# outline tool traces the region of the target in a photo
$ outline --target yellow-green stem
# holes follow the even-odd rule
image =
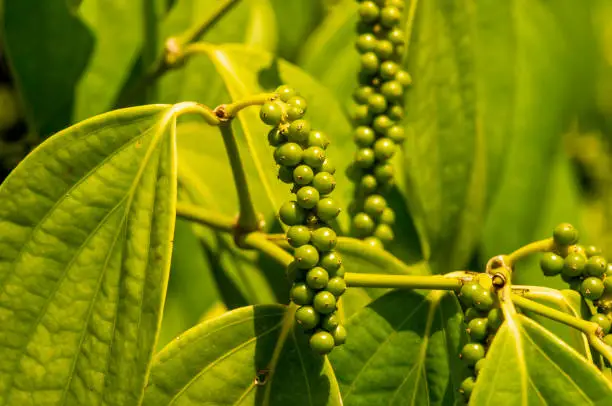
[[[176,211],[177,216],[204,226],[213,228],[219,231],[230,232],[234,231],[234,220],[231,218],[224,215],[201,207],[193,204],[177,202]]]
[[[197,40],[200,38],[222,18],[238,4],[241,0],[217,0],[217,6],[215,10],[201,21],[191,27],[182,34],[175,37],[179,46],[184,46]]]
[[[246,235],[242,241],[245,246],[258,250],[280,264],[286,267],[293,261],[293,256],[282,249],[275,244],[267,240],[265,233],[253,232]]]
[[[400,275],[374,274],[353,273],[347,272],[344,277],[348,287],[388,288],[417,289],[448,290],[460,290],[464,283],[462,278],[449,278],[442,276],[422,276]]]
[[[556,247],[552,238],[548,238],[548,239],[537,241],[520,248],[510,254],[506,257],[507,265],[513,268],[517,261],[526,257],[529,255],[540,252],[547,252],[551,251]]]

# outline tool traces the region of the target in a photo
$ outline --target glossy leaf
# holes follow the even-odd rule
[[[174,127],[175,114],[171,106],[155,105],[116,111],[82,122],[55,135],[40,146],[17,167],[0,187],[0,375],[0,405],[67,404],[139,404],[157,335],[169,269],[175,218],[176,174]]]
[[[349,337],[345,345],[334,350],[330,356],[340,387],[345,405],[439,405],[452,403],[459,383],[452,381],[467,376],[467,369],[457,356],[465,339],[462,313],[455,295],[435,291],[424,296],[411,291],[397,290],[384,295],[349,319],[347,326]]]
[[[477,89],[477,77],[473,44],[473,9],[453,1],[439,0],[430,2],[419,2],[413,26],[407,68],[413,77],[415,83],[407,93],[405,127],[408,136],[404,145],[405,159],[407,201],[422,242],[425,257],[437,272],[446,272],[466,265],[479,238],[486,200],[486,162],[485,135],[482,128]]]
[[[282,0],[271,0],[272,6],[275,14],[279,41],[277,54],[284,59],[293,61],[302,48],[307,37],[310,33],[320,22],[323,16],[323,5],[321,1],[315,0],[294,0],[290,1]]]
[[[326,358],[312,353],[308,346],[307,336],[300,331],[293,329],[293,313],[287,311],[284,305],[261,305],[237,309],[218,318],[200,324],[179,337],[156,356],[145,395],[144,404],[153,406],[198,404],[269,405],[307,405],[311,406],[338,405],[342,403],[332,368]]]
[[[565,343],[535,322],[521,315],[517,315],[505,322],[496,335],[487,354],[487,361],[479,377],[469,405],[475,406],[495,404],[500,406],[509,405],[548,404],[561,405],[594,404],[606,404],[612,395],[612,385],[598,371],[596,367],[589,363]]]

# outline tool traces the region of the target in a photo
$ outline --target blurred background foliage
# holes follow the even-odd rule
[[[480,269],[490,256],[508,252],[532,240],[547,237],[555,224],[564,220],[578,225],[585,242],[599,244],[612,257],[612,12],[612,0],[477,0],[473,1],[433,0],[407,6],[416,13],[404,23],[410,43],[405,65],[415,81],[406,98],[408,138],[403,153],[394,160],[400,178],[389,200],[398,213],[397,240],[389,249],[421,273],[438,273],[460,268]],[[206,55],[196,55],[161,77],[151,78],[151,69],[163,54],[165,40],[198,24],[228,0],[0,0],[0,179],[4,179],[28,152],[50,135],[78,121],[115,108],[148,103],[174,103],[190,99],[212,106],[287,83],[297,88],[310,102],[308,114],[314,126],[329,133],[334,143],[330,152],[340,170],[338,196],[347,207],[352,187],[343,174],[353,152],[349,120],[359,58],[354,48],[356,0],[236,0],[225,16],[199,39],[216,47]],[[160,346],[200,320],[243,305],[287,301],[287,283],[282,269],[253,252],[239,251],[227,235],[179,221],[176,228],[175,249]],[[237,203],[223,146],[217,132],[198,121],[186,119],[179,124],[179,199],[235,216]],[[287,187],[276,181],[274,164],[257,111],[244,111],[235,126],[259,210],[264,214],[270,232],[281,231],[274,211],[289,195]],[[531,261],[519,265],[518,283],[561,287],[561,280],[543,278]],[[345,317],[381,293],[353,288],[345,297]],[[395,272],[361,260],[358,252],[344,252],[346,268],[354,272]],[[346,209],[338,227],[347,230]]]

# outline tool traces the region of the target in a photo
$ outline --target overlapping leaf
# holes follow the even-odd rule
[[[475,390],[470,401],[470,405],[481,406],[494,404],[500,406],[515,405],[606,405],[612,395],[612,386],[596,368],[561,340],[533,321],[521,315],[517,315],[504,323],[496,335],[488,352],[486,364],[479,376]]]
[[[155,105],[112,112],[70,127],[46,141],[18,166],[0,187],[0,359],[0,405],[69,404],[139,404],[157,335],[168,275],[174,227],[176,192],[176,173],[174,127],[175,114],[171,106]]]
[[[347,323],[349,337],[345,345],[336,349],[330,356],[340,387],[345,405],[439,405],[453,403],[458,380],[467,373],[458,356],[465,335],[462,313],[455,295],[438,292],[432,292],[425,296],[409,291],[394,291],[381,297],[354,315]]]
[[[293,329],[293,313],[280,305],[260,305],[237,309],[213,320],[200,324],[179,337],[156,356],[145,395],[145,404],[153,406],[195,404],[272,405],[306,405],[311,406],[342,405],[340,395],[331,365],[325,358],[314,354],[309,348],[307,337],[301,331]]]

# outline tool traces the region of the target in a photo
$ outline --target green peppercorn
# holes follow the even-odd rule
[[[311,183],[314,177],[314,173],[311,167],[307,165],[300,165],[293,169],[292,176],[292,180],[298,185],[307,185]]]
[[[391,80],[382,84],[380,90],[383,96],[387,98],[390,101],[397,101],[401,99],[404,94],[404,90],[402,86],[399,81],[395,80]]]
[[[488,333],[488,322],[486,318],[475,318],[468,323],[467,331],[470,336],[471,340],[475,342],[484,342],[487,337]]]
[[[583,280],[580,286],[580,294],[587,299],[592,300],[596,300],[600,298],[603,294],[604,290],[604,285],[603,281],[599,278],[595,277],[588,277]]]
[[[586,258],[584,255],[577,253],[570,253],[565,259],[564,263],[564,267],[562,271],[563,274],[569,277],[576,277],[582,275],[583,272],[586,265]]]
[[[565,263],[563,258],[553,253],[548,252],[543,254],[540,261],[540,266],[542,270],[544,275],[549,276],[554,276],[562,272]]]
[[[396,147],[395,142],[390,139],[391,138],[383,137],[378,139],[375,143],[373,148],[375,156],[378,161],[385,161],[390,159],[394,155],[396,151]]]
[[[375,36],[371,33],[365,33],[358,36],[356,43],[357,50],[361,53],[373,52],[376,48],[377,40]]]
[[[383,95],[378,93],[373,93],[368,99],[368,105],[369,111],[375,114],[380,114],[386,111],[387,107],[387,100]]]
[[[285,183],[290,184],[294,182],[293,177],[293,172],[294,168],[290,167],[283,166],[279,166],[278,173],[278,179]]]
[[[339,214],[341,210],[336,201],[331,198],[321,198],[318,203],[316,207],[316,212],[318,216],[321,220],[325,222],[329,222],[335,219]]]
[[[361,70],[366,74],[374,74],[378,71],[379,65],[379,58],[376,53],[372,52],[368,52],[361,55],[360,61],[361,65]]]
[[[476,363],[474,366],[474,373],[477,377],[478,376],[484,367],[486,362],[486,358],[483,358],[476,362]]]
[[[476,384],[476,380],[472,377],[471,376],[466,378],[462,381],[460,385],[459,392],[463,394],[466,400],[469,399],[474,389]],[[478,361],[482,361],[482,358],[481,360]]]
[[[306,215],[304,209],[299,206],[296,201],[288,201],[281,206],[279,210],[279,214],[281,221],[285,224],[289,226],[300,225],[305,221]]]
[[[367,104],[368,102],[369,97],[375,93],[375,89],[373,87],[366,85],[364,85],[359,87],[354,91],[353,95],[353,99],[356,103],[361,104]]]
[[[607,262],[605,258],[601,256],[591,256],[588,260],[585,266],[585,274],[596,277],[600,277],[604,275],[607,269]]]
[[[313,289],[312,289],[306,284],[302,282],[299,282],[294,284],[290,291],[290,295],[293,302],[299,305],[310,305],[312,302],[315,293]]]
[[[327,291],[323,290],[315,294],[313,301],[313,306],[316,311],[322,314],[328,314],[332,312],[336,309],[336,300],[335,296],[331,293]]]
[[[277,164],[284,166],[293,166],[297,165],[301,162],[303,154],[302,148],[298,144],[292,143],[285,143],[277,148],[274,152],[274,158]]]
[[[390,80],[394,79],[395,76],[399,70],[399,68],[398,64],[392,61],[385,61],[381,63],[379,70],[380,75],[383,80]]]
[[[318,130],[315,130],[310,132],[307,143],[309,147],[319,147],[325,150],[329,146],[330,142],[328,137],[323,132]]]
[[[404,110],[402,106],[398,104],[395,104],[390,107],[389,108],[387,112],[388,116],[394,121],[398,121],[404,118]],[[389,134],[386,135],[390,136]]]
[[[387,34],[387,38],[392,44],[397,45],[404,45],[405,43],[405,36],[403,30],[396,28],[397,29],[393,29]]]
[[[479,360],[484,358],[485,354],[485,350],[481,343],[467,343],[462,349],[460,357],[465,361],[468,366],[474,366]]]
[[[364,148],[369,147],[374,144],[374,142],[376,139],[376,135],[374,131],[370,127],[364,126],[359,126],[354,130],[354,134],[353,138],[358,147]]]
[[[286,85],[281,85],[274,91],[278,94],[281,101],[286,102],[293,97],[297,95],[297,92],[292,88]]]
[[[481,318],[488,314],[470,306],[465,312],[464,321],[465,323],[469,323],[472,320],[476,318]]]
[[[394,123],[393,122],[388,116],[384,115],[379,115],[373,120],[372,125],[373,129],[377,132],[384,135],[390,127],[392,127]]]
[[[475,282],[466,283],[462,286],[460,290],[459,297],[460,301],[467,307],[472,307],[474,303],[474,297],[477,292],[481,292],[485,290],[479,283]]]
[[[373,235],[377,238],[383,242],[387,242],[387,243],[392,241],[394,237],[394,233],[392,228],[387,224],[378,224],[375,229]]]
[[[329,332],[333,332],[338,325],[340,325],[340,320],[336,312],[332,312],[324,316],[321,320],[321,327]]]
[[[295,317],[297,323],[300,324],[303,329],[308,330],[315,328],[318,324],[320,320],[320,316],[318,312],[311,306],[302,306],[296,310]]]
[[[346,283],[344,279],[341,277],[337,276],[330,279],[329,280],[325,289],[332,294],[337,297],[341,296],[346,290]]]
[[[591,245],[585,247],[585,253],[588,258],[590,258],[596,256],[601,256],[602,254],[602,252],[600,248],[596,246]]]
[[[296,195],[296,199],[298,203],[302,208],[306,209],[310,209],[315,207],[318,202],[320,198],[319,193],[317,189],[311,186],[303,186],[297,191]]]
[[[290,226],[286,234],[288,243],[293,247],[296,248],[306,244],[310,241],[311,237],[311,231],[306,226],[300,225]]]
[[[299,268],[302,269],[308,269],[314,267],[318,263],[319,259],[319,254],[317,250],[314,246],[306,244],[308,245],[303,245],[295,249],[294,254],[295,259]]]
[[[353,230],[356,236],[360,237],[364,237],[369,236],[373,233],[375,224],[372,218],[368,214],[361,212],[363,213],[357,213],[353,218],[352,222]]]
[[[382,213],[379,219],[379,220],[382,224],[393,225],[395,222],[395,212],[390,208],[385,208]]]
[[[304,114],[307,110],[307,103],[305,99],[303,97],[299,96],[293,96],[295,97],[291,97],[287,102],[288,107],[294,107],[298,108],[303,111]]]
[[[318,190],[321,195],[329,194],[334,190],[336,185],[335,178],[330,174],[326,172],[319,172],[313,177],[312,185]]]
[[[310,166],[314,169],[319,169],[322,165],[326,158],[325,150],[321,148],[316,146],[312,146],[303,151],[303,155],[302,158],[304,163]]]
[[[309,344],[312,350],[317,353],[321,355],[325,355],[332,351],[335,345],[335,341],[332,335],[326,331],[322,330],[316,332],[310,337]]]
[[[411,85],[412,81],[412,79],[409,73],[403,70],[399,70],[396,75],[395,78],[396,81],[399,82],[402,87],[405,88]]]
[[[375,157],[374,150],[369,148],[362,148],[357,150],[354,157],[354,164],[359,168],[367,169],[373,166],[375,162]]]
[[[284,134],[277,128],[273,128],[268,134],[268,141],[271,146],[276,147],[281,145],[287,142],[287,138],[285,134]]]
[[[380,184],[385,184],[389,182],[393,179],[394,173],[394,169],[392,165],[388,163],[384,164],[374,166],[374,175],[379,183]]]
[[[480,310],[484,311],[488,311],[493,307],[494,303],[494,298],[490,291],[484,289],[481,291],[475,292],[473,296],[473,302],[475,307]]]
[[[352,115],[353,120],[356,125],[368,125],[372,122],[373,116],[369,110],[367,103],[366,105],[362,105],[356,106],[353,112],[353,117]]]
[[[347,336],[347,332],[345,327],[341,325],[338,325],[334,330],[332,333],[334,340],[335,345],[338,346],[343,345],[346,341]]]
[[[319,171],[328,173],[333,175],[336,171],[336,169],[332,161],[327,158],[326,158],[320,168],[318,168]]]
[[[318,266],[309,270],[306,275],[306,282],[309,287],[315,290],[319,290],[325,288],[329,280],[329,276],[327,272],[324,268]]]
[[[287,135],[289,142],[300,144],[304,144],[308,139],[311,128],[309,121],[303,119],[299,119],[292,122],[289,127]]]
[[[337,241],[337,237],[335,231],[328,227],[322,227],[313,231],[311,239],[313,245],[318,248],[320,252],[324,252],[332,250],[336,245]]]
[[[267,102],[262,105],[260,112],[260,119],[266,124],[275,126],[279,124],[282,119],[283,112],[281,106],[274,102]]]
[[[405,139],[405,135],[404,128],[398,125],[393,125],[387,130],[386,135],[387,137],[397,144],[401,144]]]
[[[368,194],[372,193],[376,191],[378,185],[376,179],[373,175],[369,174],[365,174],[367,175],[362,176],[360,180],[359,181],[359,189],[362,193],[367,194]]]
[[[387,208],[387,203],[383,196],[377,194],[371,195],[366,198],[364,202],[364,212],[373,218],[377,218],[382,215],[383,211]]]
[[[553,231],[553,238],[556,244],[561,245],[572,245],[577,243],[579,238],[578,232],[571,224],[567,223],[562,223],[555,227]]]
[[[590,321],[595,323],[599,325],[601,328],[604,334],[608,334],[609,333],[612,326],[610,319],[605,315],[597,313],[598,314],[594,314],[591,318]]]
[[[365,1],[360,4],[358,12],[361,20],[367,23],[372,23],[377,21],[379,17],[380,11],[379,7],[372,1]]]
[[[394,46],[390,41],[386,40],[378,40],[375,46],[374,52],[377,57],[381,60],[385,60],[390,58],[393,54],[394,50]],[[378,65],[377,68],[378,70]]]

